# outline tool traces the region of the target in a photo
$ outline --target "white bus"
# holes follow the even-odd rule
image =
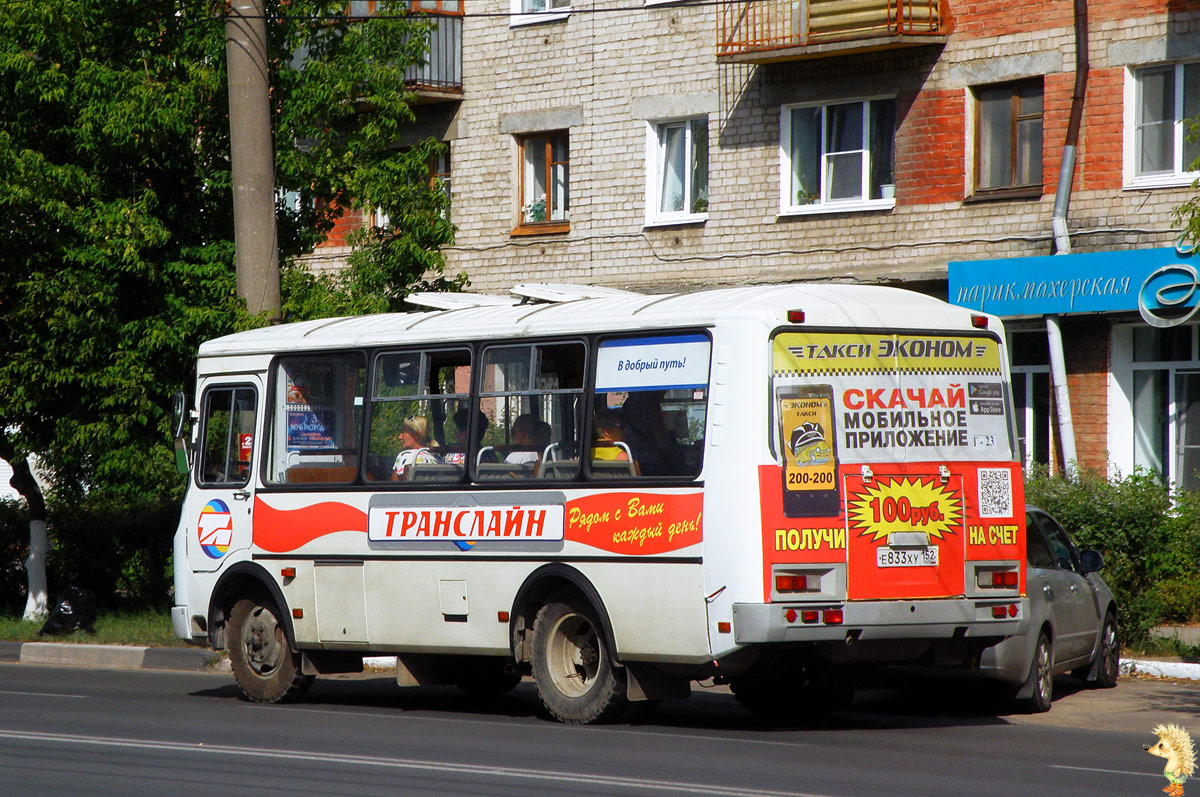
[[[691,679],[726,683],[752,712],[789,715],[827,709],[850,693],[849,675],[882,663],[905,661],[971,666],[983,649],[1027,625],[1023,488],[1014,442],[1006,352],[999,320],[911,292],[879,287],[816,285],[736,288],[677,295],[644,295],[569,286],[518,285],[512,298],[461,294],[424,297],[434,311],[323,320],[263,328],[205,342],[199,349],[195,408],[177,396],[177,446],[191,477],[175,541],[175,633],[195,643],[228,650],[238,684],[250,700],[270,702],[300,697],[316,674],[361,671],[363,656],[396,656],[399,684],[453,683],[472,694],[500,694],[530,673],[546,709],[559,720],[584,723],[615,719],[631,704],[689,694]]]

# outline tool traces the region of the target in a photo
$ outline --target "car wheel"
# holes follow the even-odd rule
[[[612,721],[620,716],[627,704],[625,671],[614,666],[605,641],[604,632],[589,606],[581,599],[569,594],[552,597],[539,611],[534,624],[532,644],[532,670],[538,693],[544,705],[553,716],[566,723],[583,724]]]
[[[269,598],[240,599],[231,610],[229,624],[229,657],[234,676],[244,696],[253,702],[274,703],[297,699],[308,690],[314,678],[302,674],[300,667],[300,655],[291,650],[278,609]]]
[[[1039,635],[1034,651],[1028,676],[1025,687],[1032,687],[1029,697],[1024,700],[1022,708],[1029,713],[1042,713],[1050,710],[1053,696],[1053,647],[1050,638],[1043,630]]]
[[[1120,642],[1116,617],[1110,611],[1105,618],[1095,662],[1096,676],[1093,681],[1085,681],[1086,685],[1095,688],[1112,688],[1116,686],[1120,667]]]

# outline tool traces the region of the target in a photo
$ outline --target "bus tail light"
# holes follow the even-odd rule
[[[780,593],[814,593],[822,591],[822,572],[803,572],[789,571],[775,574],[774,579],[775,592]]]
[[[975,314],[972,314],[971,319],[971,323],[974,328],[981,329],[988,329],[988,320],[987,316]]]
[[[1019,585],[1019,573],[1018,568],[1014,565],[1007,567],[985,567],[977,570],[976,581],[977,586],[982,589],[1004,589],[1008,590],[1017,589]]]
[[[805,574],[780,574],[775,576],[775,590],[781,593],[790,592],[796,592],[819,591],[819,577]]]
[[[825,624],[832,625],[839,625],[843,623],[843,610],[839,608],[837,609],[827,609],[822,612],[822,620]]]
[[[787,310],[787,319],[789,323],[801,324],[805,322],[805,311],[797,309]]]
[[[992,576],[992,585],[997,587],[1012,588],[1017,587],[1018,581],[1018,573],[1013,569],[1008,571],[993,571]]]

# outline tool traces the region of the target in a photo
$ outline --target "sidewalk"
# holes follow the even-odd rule
[[[0,642],[0,662],[32,664],[123,669],[161,669],[191,671],[214,671],[229,672],[228,660],[224,655],[203,648],[164,648],[65,643],[19,642]],[[1200,664],[1163,660],[1121,659],[1121,672],[1185,679],[1200,680]],[[388,669],[394,666],[394,657],[365,657],[364,662],[369,668]]]

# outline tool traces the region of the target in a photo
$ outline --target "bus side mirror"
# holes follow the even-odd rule
[[[188,451],[187,442],[185,438],[189,416],[189,398],[184,392],[180,391],[174,394],[172,402],[171,434],[174,439],[175,458],[177,471],[182,475],[186,475],[189,471]]]
[[[188,403],[186,391],[178,390],[170,401],[170,435],[176,439],[182,438],[187,430],[187,407]]]
[[[178,391],[173,395],[172,405],[171,436],[177,440],[183,438],[185,434],[188,417],[188,412],[189,398],[184,392]]]

